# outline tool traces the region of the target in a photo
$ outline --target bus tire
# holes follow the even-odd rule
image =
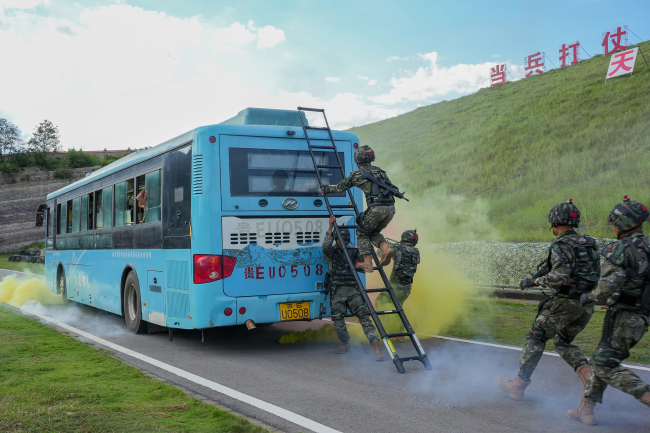
[[[123,304],[124,315],[127,328],[137,334],[146,332],[147,328],[147,322],[142,319],[142,308],[140,292],[138,280],[134,272],[130,272],[127,277],[125,282]]]
[[[68,305],[70,302],[67,296],[67,287],[65,275],[65,271],[61,268],[59,268],[58,276],[57,277],[58,287],[59,293],[60,293],[62,297],[62,301],[64,305]]]

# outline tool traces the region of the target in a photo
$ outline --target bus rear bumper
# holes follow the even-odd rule
[[[244,325],[247,320],[251,320],[256,324],[271,323],[295,320],[309,320],[318,319],[320,314],[321,305],[325,307],[325,312],[322,317],[330,317],[330,304],[329,297],[325,301],[325,295],[320,292],[311,292],[309,293],[303,293],[279,295],[258,296],[234,298],[236,305],[232,313],[235,317],[235,324],[240,325]],[[233,325],[232,317],[225,317],[224,307],[216,307],[212,310],[209,325],[211,327],[216,326]],[[300,317],[288,317],[286,313],[282,314],[280,310],[280,304],[293,304],[289,306],[295,308],[296,303],[302,303],[301,313]],[[304,303],[308,304],[309,308],[309,315],[303,315],[306,306]]]

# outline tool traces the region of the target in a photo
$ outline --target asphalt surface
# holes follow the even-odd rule
[[[604,404],[596,407],[597,427],[589,427],[566,418],[565,412],[578,406],[581,396],[581,382],[577,375],[558,357],[544,355],[522,402],[512,401],[496,387],[496,377],[500,374],[513,378],[518,366],[518,351],[436,339],[422,340],[433,366],[433,371],[427,371],[416,361],[406,363],[407,374],[399,375],[391,361],[375,362],[369,344],[354,346],[350,353],[334,355],[335,343],[279,344],[279,337],[290,331],[323,326],[326,321],[283,323],[248,331],[244,327],[218,328],[201,331],[175,331],[174,340],[170,342],[167,333],[136,335],[127,332],[121,317],[83,306],[71,307],[37,307],[40,313],[109,341],[293,412],[342,432],[566,432],[570,431],[647,432],[650,424],[650,409],[618,390],[609,388],[605,393]],[[285,432],[299,432],[305,429],[274,415],[236,400],[124,354],[114,352],[114,356],[216,404]],[[411,344],[398,344],[396,349],[406,355]],[[645,381],[650,381],[650,372],[635,371]]]

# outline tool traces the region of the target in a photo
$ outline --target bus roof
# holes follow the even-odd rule
[[[48,200],[92,182],[105,176],[159,155],[193,140],[194,134],[206,130],[215,130],[215,134],[242,135],[253,135],[286,138],[288,129],[295,130],[296,134],[292,138],[305,138],[303,132],[298,111],[294,110],[287,110],[248,108],[241,111],[234,117],[218,124],[199,127],[148,149],[141,149],[89,174],[84,178],[62,188],[47,195]],[[332,130],[332,134],[336,140],[358,140],[356,135],[349,132]],[[321,131],[315,131],[309,134],[310,138],[326,138]]]

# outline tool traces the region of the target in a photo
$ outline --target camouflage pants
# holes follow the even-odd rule
[[[644,316],[632,312],[619,310],[615,312],[608,312],[608,315],[613,314],[613,320],[611,321],[610,336],[604,335],[592,358],[591,363],[591,372],[584,396],[591,401],[602,403],[602,396],[608,384],[638,399],[646,392],[650,392],[650,386],[644,382],[633,372],[619,365],[624,360],[629,357],[629,350],[639,342],[648,329],[648,319]],[[606,332],[607,324],[605,324],[604,333]]]
[[[580,300],[564,298],[554,298],[540,305],[540,310],[526,338],[526,342],[521,353],[519,375],[522,380],[529,381],[532,374],[541,358],[547,341],[553,339],[556,351],[575,371],[580,365],[588,363],[588,359],[581,351],[578,346],[571,344],[577,335],[587,326],[594,312],[593,304],[582,306]]]
[[[371,343],[375,340],[380,340],[375,327],[369,316],[369,311],[363,300],[359,291],[356,286],[350,285],[335,285],[331,298],[331,315],[334,322],[334,328],[339,339],[343,342],[349,341],[350,339],[345,322],[345,315],[347,310],[357,317],[367,338]]]
[[[379,247],[381,243],[385,242],[385,238],[380,232],[388,225],[395,215],[395,206],[371,206],[365,212],[360,225],[363,229],[359,228],[357,232],[359,252],[364,256],[372,254],[372,245]]]
[[[402,322],[398,315],[394,314],[390,315],[384,315],[380,317],[385,330],[388,333],[395,333],[402,332],[405,330]],[[399,302],[403,308],[404,303],[411,293],[411,284],[400,284],[396,282],[390,281],[390,283]],[[393,310],[395,307],[388,292],[381,292],[376,301],[376,310],[379,311]]]

